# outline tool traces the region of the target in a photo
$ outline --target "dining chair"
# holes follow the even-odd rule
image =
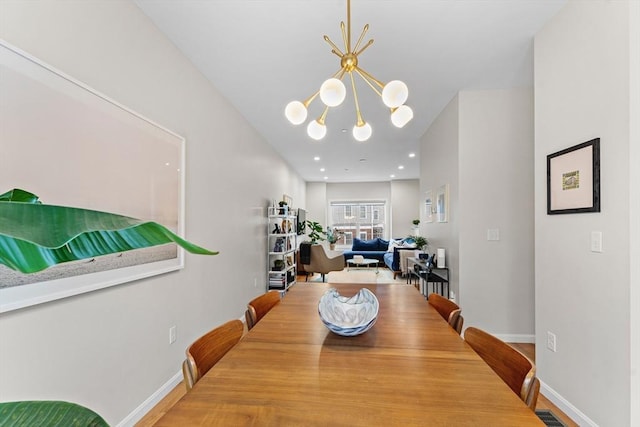
[[[281,296],[279,291],[270,291],[257,297],[248,303],[246,312],[245,313],[245,317],[248,330],[252,329],[258,321],[276,305],[280,302]]]
[[[459,334],[461,333],[464,320],[461,315],[461,309],[456,303],[436,293],[431,293],[428,297],[428,301],[450,325]]]
[[[213,329],[199,338],[188,347],[186,351],[187,359],[183,362],[182,369],[187,391],[191,390],[195,383],[205,374],[233,347],[238,343],[244,332],[244,326],[241,320],[231,320]]]
[[[535,364],[527,357],[503,341],[480,329],[473,327],[468,327],[464,334],[464,339],[472,348],[525,403],[531,410],[535,410],[539,392],[540,383],[537,377]]]

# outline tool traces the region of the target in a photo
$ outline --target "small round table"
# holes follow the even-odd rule
[[[374,259],[362,258],[364,259],[349,259],[345,262],[347,262],[347,270],[349,271],[352,266],[363,266],[368,267],[373,264],[375,265],[376,269],[375,273],[378,274],[379,271],[378,266],[378,260]]]

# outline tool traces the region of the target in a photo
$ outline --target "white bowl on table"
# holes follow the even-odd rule
[[[339,335],[346,336],[353,336],[361,334],[369,330],[376,323],[379,307],[379,303],[374,293],[366,288],[362,288],[355,295],[348,297],[340,295],[336,288],[329,288],[320,299],[318,307],[318,311],[323,324],[331,331]]]

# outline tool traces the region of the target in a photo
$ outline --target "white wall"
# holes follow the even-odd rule
[[[629,257],[631,261],[630,282],[630,361],[631,383],[630,402],[640,402],[640,263],[633,261],[640,259],[640,190],[640,166],[640,120],[632,119],[640,117],[640,2],[631,2],[630,7],[629,21],[630,29],[629,34],[630,74],[630,148],[629,163],[631,184],[629,189],[630,207],[630,246]],[[630,415],[630,425],[640,425],[640,405],[631,404]]]
[[[419,179],[413,180],[394,180],[390,182],[391,212],[391,220],[389,237],[396,238],[404,237],[414,234],[414,226],[412,222],[415,219],[420,219],[420,208],[423,202],[420,196],[420,188]]]
[[[430,251],[440,247],[446,249],[446,262],[450,270],[451,286],[463,311],[466,324],[482,328],[511,342],[532,342],[534,333],[533,216],[533,101],[531,88],[487,91],[462,91],[455,97],[430,127],[422,139],[421,180],[421,193],[431,189],[434,195],[439,186],[448,183],[450,200],[449,223],[424,223],[423,228],[430,239]],[[498,230],[499,241],[487,241],[488,229]]]
[[[638,332],[638,324],[630,325],[630,265],[639,263],[636,245],[635,258],[631,258],[630,241],[638,238],[638,210],[630,218],[630,194],[636,203],[640,186],[629,170],[638,168],[637,152],[630,149],[630,122],[638,123],[638,74],[630,75],[630,60],[637,61],[638,53],[630,51],[630,36],[638,38],[638,17],[630,19],[630,1],[570,1],[535,37],[535,123],[536,228],[535,232],[536,320],[536,360],[545,393],[583,425],[620,426],[638,425],[638,401],[630,401],[631,378],[635,376],[636,391],[638,373],[631,370],[630,355],[631,330]],[[601,213],[546,216],[546,155],[597,137],[601,138]],[[590,252],[590,233],[601,230],[603,237],[603,253]],[[557,353],[546,349],[547,330],[557,335]],[[631,116],[631,104],[635,104],[635,116]],[[634,152],[636,164],[628,162]],[[636,421],[630,421],[634,406]],[[631,80],[637,92],[631,93]],[[638,368],[637,352],[633,364]],[[638,279],[636,275],[635,288],[637,293]]]
[[[286,192],[301,206],[306,198],[306,184],[295,173],[131,2],[98,0],[76,1],[4,1],[0,2],[0,38],[29,53],[186,138],[186,237],[205,247],[222,251],[215,257],[187,255],[185,270],[0,315],[0,400],[57,399],[73,401],[94,408],[112,425],[133,423],[137,414],[127,417],[165,384],[168,388],[180,380],[180,365],[187,345],[205,331],[229,319],[242,317],[247,300],[264,291],[266,254],[266,206]],[[178,341],[168,345],[168,328],[177,324]]]
[[[464,312],[465,321],[501,336],[510,342],[532,342],[534,332],[534,287],[533,158],[533,92],[531,88],[483,91],[464,91],[459,94],[459,205],[456,214],[459,218],[459,293]],[[488,241],[488,230],[498,230],[499,240]]]

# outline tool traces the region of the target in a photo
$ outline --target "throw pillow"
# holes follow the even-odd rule
[[[394,248],[398,247],[402,247],[403,243],[403,239],[390,239],[389,242],[387,250],[387,252],[394,252]]]

